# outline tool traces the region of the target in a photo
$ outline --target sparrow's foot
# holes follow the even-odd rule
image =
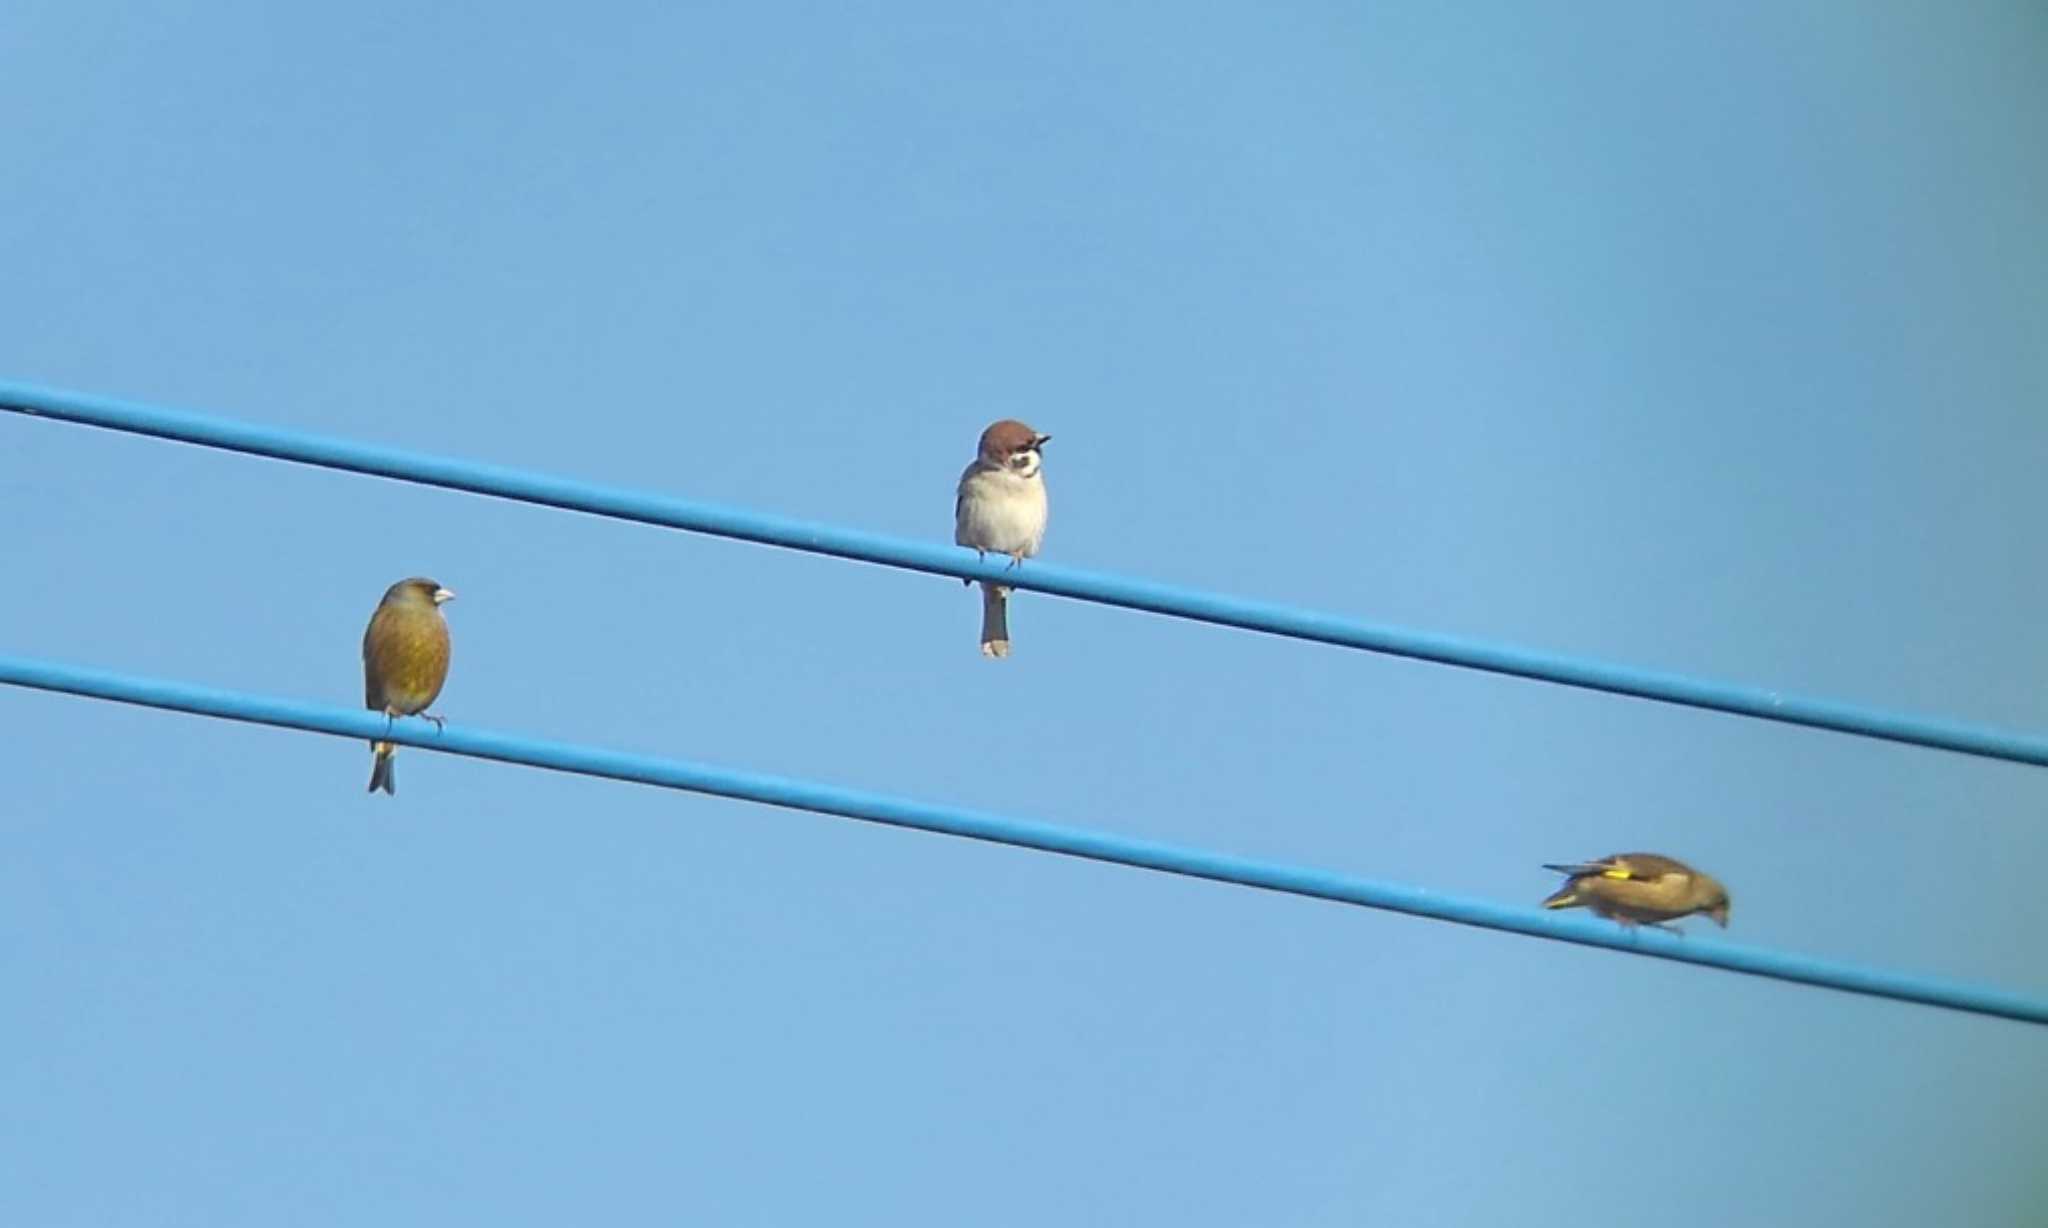
[[[422,718],[434,724],[438,733],[444,729],[445,725],[445,718],[436,714],[428,713],[420,713]]]
[[[1022,550],[1009,553],[1010,561],[1008,565],[1008,569],[1013,569],[1020,565],[1025,556]]]

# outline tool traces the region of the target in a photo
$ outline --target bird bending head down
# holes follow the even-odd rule
[[[1542,903],[1546,909],[1585,907],[1628,928],[1643,924],[1660,926],[1695,913],[1704,914],[1724,928],[1728,923],[1731,904],[1728,892],[1719,881],[1675,859],[1652,853],[1624,853],[1582,863],[1546,864],[1544,868],[1569,876],[1568,881]]]

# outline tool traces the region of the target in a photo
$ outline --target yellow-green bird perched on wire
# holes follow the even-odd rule
[[[1724,928],[1728,922],[1731,899],[1719,881],[1673,858],[1649,853],[1624,853],[1588,862],[1569,864],[1546,864],[1544,868],[1570,876],[1569,881],[1542,903],[1544,908],[1555,909],[1584,906],[1629,928],[1642,924],[1658,926],[1695,913],[1704,913]]]
[[[455,594],[432,579],[412,577],[390,586],[370,620],[363,642],[366,707],[393,717],[424,713],[443,689],[450,662],[450,634],[439,607]],[[395,795],[394,743],[373,740],[373,773],[367,789]],[[439,717],[426,716],[439,724]]]

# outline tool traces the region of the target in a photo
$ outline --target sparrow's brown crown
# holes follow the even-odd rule
[[[1017,420],[1005,419],[991,424],[981,435],[979,443],[979,455],[986,462],[999,466],[1005,464],[1009,457],[1021,451],[1035,450],[1049,440],[1050,436],[1040,435],[1030,426]]]

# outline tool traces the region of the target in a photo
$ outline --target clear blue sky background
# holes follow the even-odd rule
[[[0,374],[943,540],[956,476],[987,420],[1016,415],[1051,433],[1049,558],[1410,625],[2039,730],[2047,726],[2048,18],[2039,4],[907,4],[170,6],[13,0],[0,23]],[[743,1224],[1493,1224],[1627,1211],[1685,1224],[2016,1225],[2048,1214],[2048,1038],[2039,1030],[1287,898],[713,800],[408,751],[395,801],[369,797],[358,743],[8,691],[0,894],[0,1221],[27,1226],[683,1222]],[[976,600],[957,583],[13,418],[0,422],[4,650],[335,704],[357,700],[361,627],[388,582],[424,572],[455,588],[452,720],[844,783],[1533,904],[1554,885],[1538,863],[1642,847],[1690,858],[1732,884],[1735,940],[2048,991],[2048,773],[1233,633],[1023,594],[1009,663],[975,654]]]

